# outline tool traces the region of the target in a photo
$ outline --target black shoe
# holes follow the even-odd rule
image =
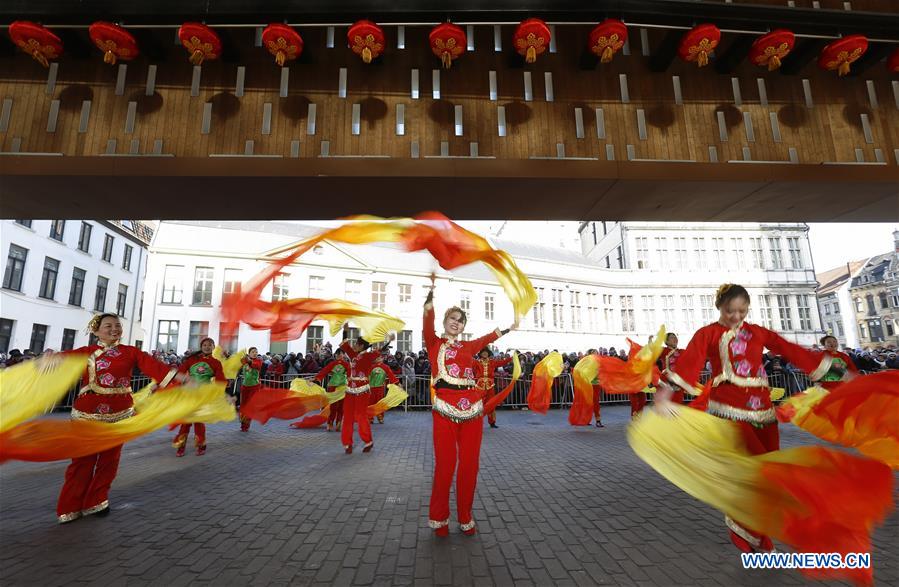
[[[108,506],[103,509],[99,511],[94,514],[93,515],[97,517],[104,517],[108,516],[111,512],[110,507]]]
[[[596,427],[600,428],[604,428],[604,425],[600,422],[602,421],[597,421],[595,425]]]
[[[491,423],[489,424],[491,428],[498,428],[498,425],[495,423]]]

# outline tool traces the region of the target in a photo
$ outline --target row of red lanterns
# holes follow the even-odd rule
[[[52,31],[34,22],[18,21],[10,24],[9,33],[12,41],[46,67],[50,60],[58,58],[63,52],[63,43]],[[130,60],[139,55],[139,48],[135,37],[121,26],[107,22],[96,22],[89,27],[90,38],[104,54],[104,62],[113,64],[118,60]],[[794,47],[795,35],[787,29],[778,29],[758,37],[750,48],[749,58],[755,64],[775,71]],[[869,41],[862,35],[850,35],[829,43],[821,52],[817,63],[822,69],[836,70],[841,77],[850,71],[850,66],[866,52]],[[186,23],[179,28],[179,39],[190,55],[189,60],[195,65],[218,58],[223,45],[213,29],[201,23]],[[677,53],[684,60],[705,67],[721,38],[721,31],[714,24],[701,24],[688,31],[681,40]],[[548,49],[552,31],[542,19],[530,18],[519,23],[513,37],[515,50],[530,64]],[[303,39],[295,29],[285,24],[271,24],[262,31],[262,42],[280,67],[303,52]],[[386,47],[384,30],[374,22],[362,19],[351,26],[346,36],[350,47],[366,64],[380,56]],[[430,48],[447,69],[466,50],[467,42],[465,31],[454,23],[443,23],[433,28],[429,35]],[[627,26],[619,20],[607,19],[593,28],[589,35],[589,48],[604,63],[610,62],[627,40]],[[899,47],[890,56],[887,66],[889,71],[899,74]]]

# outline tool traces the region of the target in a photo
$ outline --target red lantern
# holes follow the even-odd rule
[[[899,73],[899,46],[893,52],[888,59],[887,64],[887,68],[889,72],[894,73]]]
[[[819,57],[818,64],[820,68],[832,71],[837,70],[840,77],[849,73],[851,64],[857,60],[867,51],[868,45],[868,41],[866,37],[862,35],[849,35],[833,42],[829,44],[824,48]]]
[[[695,27],[685,34],[681,41],[678,51],[679,56],[684,60],[688,62],[696,62],[699,67],[707,65],[709,61],[709,56],[714,50],[720,42],[721,34],[720,30],[713,24],[703,24]]]
[[[429,40],[431,48],[434,54],[441,59],[444,68],[449,69],[453,61],[460,56],[466,51],[467,43],[467,39],[464,30],[460,27],[451,23],[443,23],[433,28],[429,35]]]
[[[298,32],[288,25],[282,24],[271,24],[263,30],[262,37],[263,44],[270,53],[275,56],[275,60],[278,65],[283,67],[287,61],[294,60],[302,53],[304,45],[303,41]]]
[[[133,59],[140,53],[136,40],[132,34],[120,26],[113,23],[99,21],[92,24],[89,28],[89,35],[92,41],[104,54],[104,62],[111,65],[115,64],[118,58],[126,61]]]
[[[769,71],[773,71],[779,68],[784,57],[792,51],[795,43],[795,36],[793,32],[785,29],[779,29],[770,32],[756,39],[750,50],[749,56],[751,61],[758,66],[767,66]]]
[[[520,55],[524,56],[527,63],[535,63],[537,56],[545,52],[551,40],[551,33],[549,28],[543,20],[536,18],[531,18],[521,22],[517,27],[513,36],[514,45],[516,50]]]
[[[382,54],[386,45],[384,31],[380,26],[373,22],[366,20],[360,20],[351,26],[347,36],[349,45],[354,53],[359,54],[365,63],[369,63],[378,57]]]
[[[624,45],[627,39],[627,29],[622,21],[614,19],[606,19],[592,30],[589,35],[589,46],[591,51],[599,57],[602,63],[607,63],[611,62],[614,56]]]
[[[220,56],[222,49],[222,44],[217,34],[209,27],[200,23],[189,22],[182,25],[179,30],[178,35],[182,44],[190,54],[190,62],[194,65],[201,65],[204,60],[212,60],[216,59]]]
[[[22,49],[45,67],[49,67],[49,60],[58,58],[63,53],[63,45],[59,37],[48,29],[36,23],[28,21],[16,21],[11,23],[8,30],[11,40]]]

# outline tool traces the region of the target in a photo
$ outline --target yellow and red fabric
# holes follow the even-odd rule
[[[695,62],[699,67],[703,67],[709,63],[709,58],[711,54],[719,44],[721,37],[721,31],[713,24],[706,23],[696,26],[686,33],[682,39],[678,49],[678,53],[681,59],[688,62]]]
[[[851,64],[858,60],[868,50],[868,41],[866,37],[862,35],[848,35],[829,44],[823,49],[819,57],[818,62],[819,67],[826,70],[832,71],[836,70],[841,77],[849,73],[851,68]]]
[[[266,49],[275,57],[275,61],[278,65],[283,67],[287,62],[297,58],[302,54],[304,43],[300,34],[293,28],[285,24],[274,23],[267,26],[262,33],[262,42]]]
[[[200,65],[205,61],[217,59],[221,55],[222,49],[222,44],[220,39],[216,32],[211,28],[201,23],[193,22],[189,22],[183,24],[179,29],[178,35],[181,42],[190,55],[189,61],[194,65]]]
[[[134,36],[124,28],[111,22],[97,21],[90,25],[89,34],[91,41],[104,53],[104,62],[111,65],[115,64],[117,60],[128,61],[138,56],[140,52],[138,44]]]
[[[532,376],[531,386],[527,398],[528,409],[537,413],[546,414],[550,406],[553,381],[563,372],[563,359],[560,353],[555,351],[550,353],[535,365]]]
[[[599,370],[599,360],[600,356],[594,353],[590,353],[579,360],[572,369],[574,393],[573,403],[569,412],[569,423],[574,426],[582,426],[589,425],[593,417],[596,404],[596,394],[599,386],[594,387],[592,382],[597,379]]]
[[[626,25],[619,20],[610,18],[605,20],[592,29],[589,35],[589,40],[588,44],[591,52],[598,56],[603,64],[611,62],[614,56],[626,43],[628,34]]]
[[[516,51],[525,58],[526,63],[534,63],[538,55],[542,54],[548,49],[551,38],[551,31],[545,22],[538,18],[530,18],[520,22],[515,31],[513,37],[513,41]]]
[[[595,359],[598,364],[598,379],[606,393],[615,394],[632,394],[649,391],[647,387],[658,382],[660,375],[657,362],[662,350],[665,338],[665,327],[661,326],[655,337],[646,346],[642,346],[628,339],[630,346],[627,362],[613,356],[599,356]]]
[[[429,41],[432,52],[440,59],[445,69],[449,69],[453,61],[463,54],[466,50],[467,46],[467,39],[465,31],[460,27],[454,24],[446,22],[436,26],[429,32]]]
[[[239,372],[243,364],[243,357],[247,355],[245,350],[241,350],[232,354],[226,358],[223,350],[220,346],[216,346],[212,356],[221,363],[223,372],[225,378],[231,380],[236,379]]]
[[[52,369],[42,360],[27,361],[0,371],[0,432],[5,432],[30,419],[50,411],[80,379],[87,362],[87,354],[72,354],[61,357]]]
[[[355,23],[349,28],[347,36],[349,45],[352,51],[361,57],[364,62],[368,63],[377,58],[383,53],[386,46],[385,34],[382,28],[374,22],[367,20],[360,20]]]
[[[791,546],[800,552],[854,553],[871,551],[870,535],[874,527],[882,522],[893,507],[893,473],[885,463],[818,446],[803,447],[752,454],[747,449],[738,423],[719,418],[690,408],[671,404],[675,417],[663,417],[650,410],[628,427],[628,441],[637,455],[670,481],[697,499],[716,508],[740,524]],[[804,571],[815,577],[833,576],[849,578],[861,584],[870,584],[872,569],[832,569]]]
[[[49,67],[49,61],[59,58],[63,52],[63,43],[57,35],[42,25],[29,21],[15,21],[9,25],[8,32],[11,40],[25,52],[45,67]]]
[[[754,42],[750,49],[749,58],[755,65],[767,67],[769,71],[774,71],[780,67],[783,59],[791,52],[795,44],[795,35],[792,31],[785,29],[777,29],[759,37]]]
[[[512,362],[513,368],[510,380],[506,387],[501,391],[496,393],[485,401],[484,406],[484,413],[491,414],[505,399],[509,395],[520,378],[522,370],[519,358],[517,352],[513,352],[512,357]]]

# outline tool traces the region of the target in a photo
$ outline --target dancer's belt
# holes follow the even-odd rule
[[[435,389],[438,390],[442,389],[446,390],[450,390],[459,391],[464,390],[466,391],[471,389],[473,387],[470,385],[464,385],[452,384],[445,381],[441,379],[437,379],[433,384]]]
[[[134,407],[130,407],[125,410],[111,413],[92,413],[86,412],[73,408],[71,411],[71,418],[74,420],[101,421],[101,422],[112,423],[132,417],[135,413]]]
[[[362,386],[356,387],[346,387],[346,394],[351,395],[360,395],[365,393],[370,390],[370,386],[367,384]]]
[[[461,399],[462,406],[456,406],[440,398],[435,396],[433,402],[432,409],[449,420],[455,423],[460,423],[477,418],[483,415],[483,403],[481,399],[471,404],[466,398]]]
[[[776,422],[775,410],[773,407],[761,410],[748,410],[735,407],[718,401],[710,400],[708,403],[707,413],[730,420],[746,422],[753,424],[763,425]]]

